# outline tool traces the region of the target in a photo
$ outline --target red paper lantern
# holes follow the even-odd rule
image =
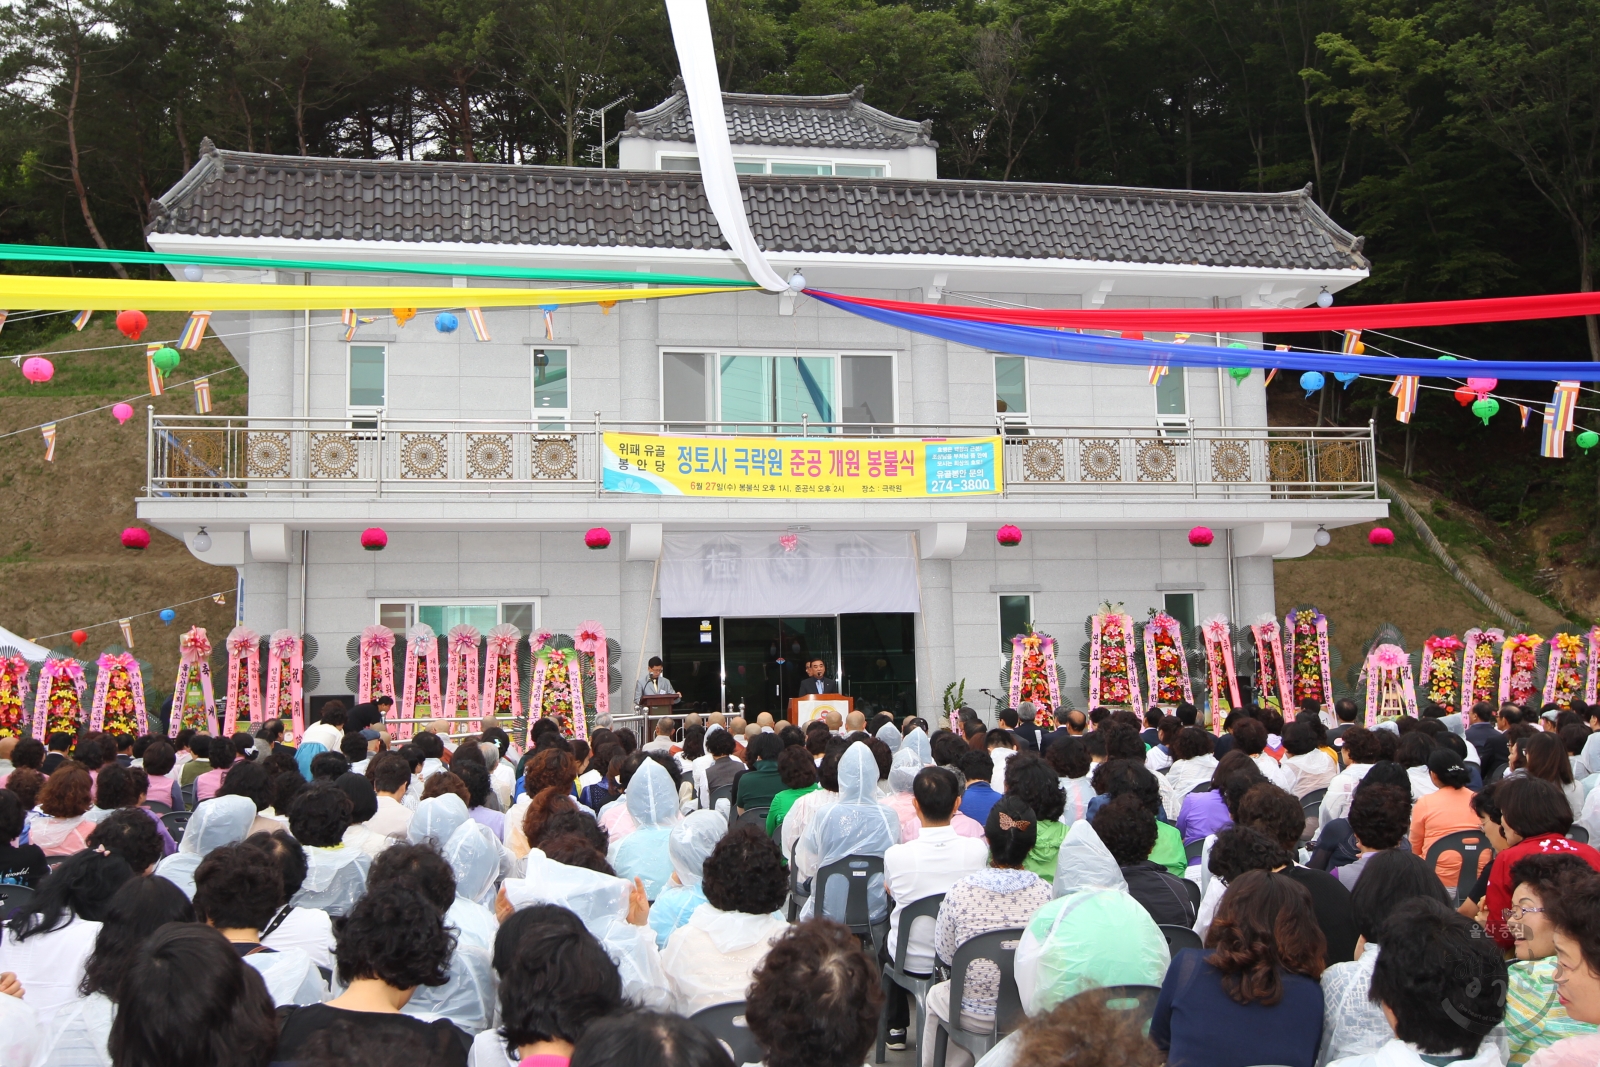
[[[85,643],[87,639],[87,635],[86,631],[80,629],[72,632],[71,636],[75,645],[81,645]]]
[[[1010,548],[1019,546],[1023,538],[1022,530],[1014,525],[1007,524],[999,528],[996,533],[996,540],[1001,546]]]
[[[1213,544],[1215,537],[1214,531],[1202,524],[1191,529],[1188,534],[1188,540],[1191,545],[1197,547],[1207,547]]]
[[[148,325],[148,318],[143,312],[131,309],[118,312],[115,321],[118,330],[131,340],[137,341],[144,330]]]
[[[131,527],[123,530],[121,534],[121,543],[126,549],[142,550],[148,547],[151,540],[149,532],[143,528]]]
[[[1395,541],[1395,535],[1391,529],[1383,527],[1375,527],[1369,533],[1368,539],[1370,545],[1377,547],[1384,547],[1393,545]]]
[[[386,547],[388,540],[386,532],[381,528],[374,527],[364,530],[360,536],[360,544],[366,551],[381,551]]]
[[[584,542],[590,550],[604,550],[610,546],[612,539],[610,531],[605,526],[588,529],[584,536]]]
[[[1459,404],[1464,407],[1468,406],[1477,398],[1477,394],[1473,389],[1463,386],[1455,390],[1453,395]]]

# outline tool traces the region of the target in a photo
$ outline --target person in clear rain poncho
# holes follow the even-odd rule
[[[194,874],[204,857],[216,848],[237,843],[245,839],[256,816],[255,804],[248,798],[241,796],[222,796],[205,801],[196,808],[186,827],[178,852],[161,860],[153,873],[174,883],[192,899],[195,891]]]
[[[727,819],[715,810],[700,810],[687,815],[670,830],[668,848],[674,878],[651,905],[649,924],[656,936],[657,948],[664,948],[672,932],[688,922],[695,909],[707,901],[702,886],[704,862],[727,831]]]
[[[425,1019],[448,1018],[458,1026],[474,1034],[489,1028],[493,1021],[496,987],[492,963],[494,940],[498,927],[492,912],[479,901],[492,898],[499,869],[498,849],[488,828],[470,818],[455,829],[441,851],[455,878],[456,897],[445,915],[445,925],[456,937],[456,947],[451,958],[447,983],[437,987],[419,986],[402,1010],[406,1014]]]
[[[901,841],[900,825],[893,810],[880,803],[877,795],[878,767],[869,747],[859,741],[848,748],[838,764],[839,802],[819,811],[805,829],[801,852],[818,858],[814,870],[800,870],[801,875],[814,878],[823,867],[853,855],[883,856],[889,847]],[[815,884],[800,919],[807,920],[818,914],[842,921],[849,891],[846,877],[834,876],[826,886]],[[889,907],[881,873],[869,879],[869,914],[873,923],[887,919]]]
[[[1143,906],[1130,895],[1115,859],[1086,820],[1073,824],[1059,852],[1054,888],[1056,898],[1039,910],[1027,925],[1015,953],[1015,978],[1023,1010],[1032,1018],[1046,1013],[1068,998],[1090,988],[1124,985],[1160,986],[1172,958],[1164,937]],[[1019,1029],[980,1059],[978,1067],[1011,1067],[1022,1039]]]
[[[629,923],[632,882],[586,868],[567,865],[530,853],[525,877],[507,879],[501,887],[506,901],[514,910],[540,903],[556,904],[574,913],[600,942],[618,968],[622,981],[623,997],[640,1007],[661,1012],[670,1006],[670,992],[661,965],[654,932],[646,925]]]
[[[670,833],[680,819],[680,803],[678,795],[666,770],[652,759],[643,763],[630,781],[623,799],[637,828],[620,841],[610,845],[608,860],[620,878],[631,880],[636,877],[643,881],[648,900],[655,901],[666,886],[674,870],[668,847]]]
[[[470,815],[464,802],[452,792],[424,800],[419,803],[407,830],[407,838],[413,845],[429,841],[442,851],[457,828],[464,823],[470,821]]]
[[[924,765],[918,753],[909,747],[904,747],[892,758],[889,776],[890,794],[882,799],[881,803],[894,811],[897,819],[902,823],[916,817],[913,801],[912,790],[914,779]]]
[[[304,848],[307,870],[305,878],[291,902],[297,907],[322,909],[335,918],[348,914],[365,892],[367,874],[373,858],[357,846],[344,844],[343,837],[349,826],[351,805],[347,796],[333,783],[317,783],[298,794],[290,808],[290,832]]]
[[[931,743],[925,731],[920,727],[916,727],[904,735],[899,751],[910,749],[916,753],[923,766],[930,765],[934,762],[931,751]]]
[[[889,748],[892,755],[897,754],[903,742],[902,734],[897,727],[890,723],[879,728],[875,734],[876,739],[884,742]]]

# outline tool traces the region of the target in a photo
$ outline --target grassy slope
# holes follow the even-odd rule
[[[154,610],[227,589],[226,607],[207,601],[175,608],[178,617],[169,628],[152,615],[134,621],[135,652],[155,665],[146,687],[160,695],[170,690],[177,665],[177,636],[191,625],[205,626],[214,644],[219,644],[233,623],[234,569],[213,567],[194,558],[179,541],[153,530],[151,547],[139,554],[120,548],[120,529],[136,524],[134,502],[144,484],[146,404],[163,413],[193,413],[193,389],[181,385],[198,374],[211,373],[215,413],[244,414],[247,380],[220,342],[209,336],[198,352],[187,353],[168,381],[180,385],[161,398],[130,399],[146,391],[143,342],[176,338],[186,317],[177,313],[155,314],[140,343],[131,344],[115,330],[111,313],[98,313],[85,331],[39,335],[12,328],[0,333],[4,353],[49,352],[57,370],[51,382],[33,386],[8,362],[0,363],[0,434],[24,431],[0,440],[0,623],[27,639]],[[44,463],[44,441],[34,425],[121,400],[131,401],[137,415],[120,427],[108,410],[60,422],[54,463]],[[84,651],[91,656],[123,639],[115,624],[91,629]],[[51,646],[71,643],[64,635],[41,642]]]

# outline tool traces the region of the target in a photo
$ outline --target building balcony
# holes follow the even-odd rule
[[[145,503],[192,501],[461,502],[670,502],[682,508],[715,503],[695,497],[647,497],[606,491],[602,485],[602,434],[614,432],[729,437],[805,438],[828,447],[896,439],[1002,436],[1004,490],[985,500],[1070,504],[1121,502],[1195,506],[1282,502],[1378,501],[1372,428],[1064,425],[733,425],[606,422],[565,423],[377,418],[368,420],[152,415],[149,424]],[[851,501],[870,510],[913,501]],[[931,499],[925,503],[945,508],[957,502]]]

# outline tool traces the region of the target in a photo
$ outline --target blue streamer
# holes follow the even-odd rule
[[[1152,364],[1205,368],[1256,367],[1264,370],[1289,365],[1321,372],[1353,372],[1382,376],[1459,377],[1468,370],[1475,376],[1514,380],[1563,380],[1600,381],[1600,361],[1475,361],[1457,366],[1450,360],[1382,357],[1296,351],[1289,353],[1259,349],[1244,349],[1109,338],[1034,327],[955,320],[853,304],[810,289],[808,294],[823,302],[879,323],[981,349],[1047,359],[1149,368]]]

